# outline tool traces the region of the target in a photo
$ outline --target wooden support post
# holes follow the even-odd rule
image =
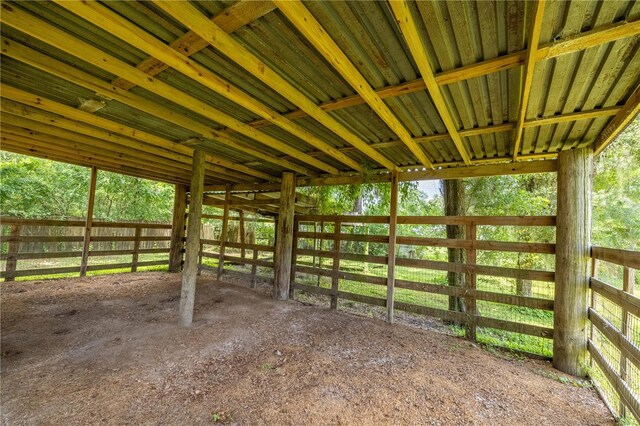
[[[397,218],[398,202],[398,175],[396,171],[391,172],[391,192],[390,203],[389,226],[388,260],[387,281],[387,323],[394,323],[394,297],[395,275],[396,249]]]
[[[254,262],[252,265],[252,269],[251,274],[252,276],[250,288],[256,288],[257,280],[257,265],[255,261],[258,259],[258,250],[255,249],[255,246],[252,250],[253,254],[252,258]]]
[[[593,151],[587,148],[561,151],[558,156],[556,246],[556,257],[554,317],[553,366],[563,372],[578,376],[585,376],[587,364],[587,339],[588,319],[587,315],[589,283],[591,209],[591,178]]]
[[[276,233],[276,241],[274,257],[274,298],[278,300],[287,300],[289,296],[293,236],[293,232],[295,208],[296,182],[295,174],[286,171],[282,176],[281,186],[280,207],[277,224]]]
[[[204,245],[201,241],[200,243],[198,257],[198,268],[197,275],[199,276],[202,274],[203,260]]]
[[[182,285],[180,305],[180,326],[189,327],[192,323],[195,300],[195,294],[198,263],[198,254],[200,246],[201,219],[203,195],[205,160],[205,152],[197,148],[194,152],[193,158],[192,175],[190,190],[190,198],[187,228],[187,237],[185,247],[185,259],[182,280]]]
[[[169,272],[180,272],[182,268],[185,228],[185,218],[187,195],[186,197],[187,187],[181,184],[176,184],[175,187],[173,213],[170,248],[169,265]]]
[[[8,250],[6,263],[5,274],[5,282],[15,281],[15,275],[17,268],[17,256],[19,251],[20,245],[20,241],[21,225],[12,225],[10,235],[8,246]]]
[[[242,259],[244,259],[246,254],[245,245],[246,244],[245,229],[244,213],[243,209],[238,211],[239,217],[239,232],[241,247],[241,255]]]
[[[229,214],[229,208],[231,201],[231,186],[227,185],[225,194],[225,198],[223,216],[219,250],[219,257],[217,273],[217,280],[221,280],[220,279],[224,272],[224,261],[226,242],[228,234]]]
[[[294,295],[295,284],[296,276],[297,254],[298,240],[298,233],[299,223],[294,216],[293,237],[292,243],[291,266],[290,286],[289,293],[289,298],[293,299]]]
[[[91,177],[87,210],[87,214],[84,231],[84,237],[80,271],[80,277],[86,276],[88,262],[90,241],[91,239],[91,231],[93,218],[93,214],[97,176],[97,169],[95,166],[91,168]]]
[[[337,309],[339,285],[340,259],[340,250],[341,242],[340,238],[341,228],[341,222],[337,220],[334,223],[334,230],[333,249],[334,255],[332,263],[332,291],[330,305],[330,309]]]
[[[623,267],[623,290],[627,293],[634,295],[635,293],[635,270],[631,269],[628,267]],[[630,315],[624,305],[622,305],[622,316],[621,331],[624,336],[628,338],[631,330],[630,329],[631,320]],[[623,351],[620,356],[620,378],[626,383],[628,379],[628,361]],[[619,414],[623,419],[626,415],[626,407],[620,397],[620,407]]]
[[[321,255],[319,255],[318,258],[318,268],[322,270],[323,259]],[[319,250],[322,251],[323,249],[323,245],[324,239],[320,238],[319,241]],[[320,233],[324,233],[324,221],[320,222]],[[320,286],[321,280],[321,276],[319,273],[317,276],[317,286]]]
[[[140,246],[141,230],[142,229],[140,226],[136,226],[135,229],[135,236],[132,259],[131,272],[137,272],[138,261],[139,255]]]
[[[466,326],[466,337],[471,340],[476,340],[476,317],[477,313],[475,297],[467,297],[465,301],[467,319]],[[473,292],[475,290],[477,278],[475,272],[467,272],[465,275],[465,286]],[[475,223],[470,223],[466,225],[466,239],[473,243],[476,239],[476,233],[477,229]],[[475,247],[467,250],[467,264],[472,265],[476,264],[477,255]]]

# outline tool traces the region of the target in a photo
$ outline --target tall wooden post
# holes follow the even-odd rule
[[[193,156],[192,175],[190,189],[190,199],[188,217],[184,267],[182,277],[182,285],[180,305],[180,315],[179,324],[185,327],[189,327],[192,323],[195,298],[195,293],[198,265],[198,259],[200,244],[201,220],[203,196],[205,157],[204,150],[196,149]]]
[[[245,228],[244,213],[243,209],[238,211],[239,219],[239,233],[241,248],[241,257],[244,261],[246,255],[246,251],[245,246],[246,242],[245,235],[246,231]]]
[[[398,198],[398,175],[395,170],[391,175],[391,193],[390,204],[389,227],[388,259],[387,280],[387,323],[394,323],[394,296],[395,274],[396,252],[396,236],[397,220]]]
[[[186,185],[176,184],[175,187],[173,212],[171,236],[169,264],[169,272],[179,272],[182,268],[183,252],[185,231],[186,195],[187,189]]]
[[[91,177],[87,210],[87,215],[85,223],[83,246],[80,270],[80,277],[86,276],[88,264],[89,250],[93,217],[93,213],[97,178],[97,169],[94,165],[91,170]]]
[[[331,274],[332,281],[330,307],[332,309],[337,309],[338,303],[338,297],[340,273],[340,262],[341,240],[341,232],[342,224],[338,219],[334,223],[333,253],[332,268],[332,276]]]
[[[286,172],[282,175],[280,202],[280,207],[277,224],[276,233],[276,240],[274,262],[274,298],[278,300],[287,300],[289,296],[289,292],[291,271],[291,264],[295,208],[295,200],[296,184],[295,175],[290,172]]]
[[[556,256],[553,361],[554,367],[566,373],[578,376],[586,376],[588,315],[588,301],[590,255],[591,195],[592,150],[586,148],[562,151],[558,156],[557,192]]]
[[[224,271],[224,258],[225,254],[226,242],[228,234],[229,216],[229,208],[231,201],[231,189],[230,185],[227,185],[225,195],[222,226],[219,249],[219,257],[217,273],[217,280],[221,280],[220,279]]]

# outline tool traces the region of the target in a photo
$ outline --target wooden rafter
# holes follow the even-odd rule
[[[211,105],[193,97],[170,85],[154,78],[106,53],[31,15],[22,11],[15,6],[9,10],[4,10],[0,17],[1,22],[72,55],[79,57],[83,60],[113,74],[118,75],[135,82],[140,86],[215,122],[228,122],[238,129],[241,133],[268,146],[280,146],[282,142],[247,125],[215,109]],[[215,135],[215,140],[232,148],[249,154],[305,175],[313,175],[314,172],[303,166],[265,154],[209,128],[209,132]]]
[[[615,138],[621,132],[637,117],[640,112],[640,85],[638,85],[625,104],[616,115],[609,123],[594,142],[593,147],[596,155],[602,152]]]
[[[217,49],[246,70],[279,93],[334,133],[342,138],[367,156],[390,170],[396,169],[395,164],[367,144],[335,119],[320,108],[316,104],[243,46],[223,31],[194,7],[188,4],[172,2],[155,1],[159,7],[195,32]],[[278,120],[276,124],[284,128],[283,124],[289,125],[290,121],[281,116],[277,117],[271,117],[270,121]]]
[[[632,37],[640,34],[640,20],[628,22],[624,21],[613,24],[602,26],[575,36],[553,41],[539,47],[535,61],[542,61],[615,41],[623,38]],[[435,74],[436,83],[441,86],[523,66],[526,57],[527,49],[513,53]],[[383,99],[391,98],[425,90],[426,86],[422,79],[418,79],[387,87],[376,90],[377,95]],[[334,111],[365,104],[365,100],[358,94],[321,103],[319,107],[326,111]],[[299,119],[309,116],[299,108],[284,115],[290,119]],[[249,123],[252,126],[257,128],[272,125],[266,120],[260,119]]]
[[[471,164],[471,160],[459,133],[458,127],[453,118],[438,84],[435,78],[426,49],[421,39],[417,25],[411,12],[409,4],[406,0],[390,2],[391,8],[393,12],[414,59],[420,71],[423,80],[434,105],[458,151],[465,164]]]
[[[345,54],[315,18],[299,0],[289,0],[285,1],[277,0],[274,3],[287,18],[339,73],[385,123],[392,131],[410,150],[422,165],[431,168],[433,164],[419,145],[414,141],[412,136],[406,128],[384,102]]]
[[[274,109],[264,104],[247,93],[181,53],[171,48],[155,37],[96,1],[78,2],[58,1],[58,4],[102,29],[155,57],[178,71],[244,108],[272,122],[288,132],[357,171],[363,171],[362,165],[339,151],[306,129],[285,118]],[[339,174],[338,169],[270,136],[267,145],[330,174]],[[216,121],[248,136],[247,132],[254,133],[255,129],[218,110]],[[187,4],[179,3],[178,8],[187,8]],[[229,37],[224,31],[219,30],[224,36]],[[209,24],[216,26],[210,20],[206,19]]]
[[[227,33],[231,33],[265,15],[273,10],[276,6],[270,1],[239,1],[228,7],[212,18],[212,21]],[[209,45],[194,32],[190,31],[175,39],[169,46],[187,56],[191,56]],[[136,67],[145,73],[154,76],[170,67],[152,56],[139,63]],[[116,86],[126,90],[132,89],[136,85],[121,78],[118,78],[112,82]]]
[[[12,40],[2,37],[1,42],[3,54],[28,64],[36,68],[66,80],[92,91],[105,98],[116,100],[124,104],[185,128],[205,138],[217,140],[219,134],[214,130],[198,121],[177,113],[163,105],[148,100],[138,95],[117,88],[89,74],[49,57]],[[26,92],[5,90],[8,86],[4,85],[3,90],[3,97],[11,93],[20,98],[13,98],[18,102],[31,105],[45,110],[112,131],[119,132],[121,126],[108,120],[99,118],[91,114],[82,114],[73,108],[44,99]],[[248,168],[217,156],[208,155],[206,159],[207,163],[213,163],[249,175],[271,181],[280,179],[271,175]],[[173,143],[165,148],[187,155],[193,156],[193,149],[181,144]],[[123,134],[134,137],[146,134],[137,130],[133,132]],[[233,138],[229,138],[229,143],[236,143]]]
[[[587,111],[583,111],[541,118],[526,120],[524,124],[524,128],[528,128],[537,127],[561,123],[573,122],[582,120],[611,117],[617,114],[623,107],[611,107]],[[461,130],[459,133],[461,137],[466,137],[510,131],[516,129],[516,122],[504,123],[497,125],[493,125],[465,130]],[[444,141],[450,139],[449,133],[443,133],[413,138],[417,144],[426,144],[438,141]],[[398,140],[390,140],[392,141],[378,142],[370,145],[377,149],[398,147],[403,145],[402,141]],[[344,152],[349,152],[355,150],[352,146],[339,149]],[[310,152],[309,155],[322,155],[320,151]],[[476,163],[479,159],[471,162]]]
[[[521,95],[521,102],[516,127],[515,141],[513,147],[513,160],[516,161],[518,156],[524,132],[524,125],[529,102],[530,93],[533,82],[538,47],[543,21],[545,5],[545,0],[537,0],[534,4],[534,11],[530,28],[528,40],[527,52],[524,69],[524,80]]]

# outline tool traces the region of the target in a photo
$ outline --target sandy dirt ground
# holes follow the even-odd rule
[[[590,425],[613,424],[613,420],[592,389],[561,382],[547,361],[504,359],[463,340],[432,331],[396,325],[295,302],[275,302],[262,292],[235,285],[217,283],[204,276],[198,282],[194,323],[191,329],[177,327],[180,275],[164,273],[138,273],[75,279],[1,284],[1,419],[5,425],[38,424],[154,424],[191,425],[203,424],[280,425],[329,424],[362,425],[406,424],[417,425]]]

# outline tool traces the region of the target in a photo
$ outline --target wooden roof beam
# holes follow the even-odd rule
[[[272,121],[280,127],[318,149],[322,150],[357,171],[362,171],[362,166],[354,160],[340,153],[331,146],[310,132],[280,115],[277,111],[262,103],[245,92],[179,52],[169,47],[163,42],[106,7],[94,1],[74,2],[55,0],[62,7],[137,48],[162,61],[176,70],[235,103],[264,118]],[[209,105],[209,109],[215,113],[217,122],[291,156],[322,171],[332,174],[340,174],[338,169],[303,152],[275,138],[261,132]],[[190,7],[185,3],[180,2],[177,6],[181,8]],[[223,30],[219,31],[229,37]],[[207,19],[207,23],[215,25]]]
[[[516,133],[513,148],[513,160],[516,161],[518,156],[524,132],[524,124],[529,103],[530,92],[532,87],[536,61],[537,52],[543,21],[545,5],[545,0],[537,0],[534,4],[534,10],[528,39],[527,54],[525,61],[524,80],[521,95],[521,103],[516,126]]]
[[[238,29],[254,21],[275,9],[275,5],[270,1],[259,1],[255,0],[249,1],[243,0],[233,4],[222,11],[212,18],[212,21],[227,33],[232,33]],[[191,56],[209,45],[209,44],[192,31],[189,31],[169,44],[170,47],[182,53],[187,56]],[[148,57],[135,67],[152,76],[154,76],[170,67],[154,57]],[[123,89],[129,90],[137,85],[121,78],[116,78],[112,84]]]
[[[135,82],[140,86],[211,120],[225,125],[230,124],[238,128],[239,132],[268,146],[277,146],[283,143],[278,140],[262,133],[214,108],[209,104],[190,96],[166,83],[149,76],[141,71],[112,56],[29,14],[16,7],[8,6],[0,16],[0,22],[19,30],[41,41],[79,58],[106,71]],[[232,148],[249,154],[285,168],[306,175],[316,174],[307,168],[299,165],[261,152],[212,129],[208,129],[208,133],[212,134],[215,140]]]
[[[253,75],[272,88],[330,130],[358,149],[367,156],[390,170],[394,170],[397,166],[381,154],[373,149],[369,145],[324,111],[291,84],[202,14],[194,7],[186,3],[180,3],[169,1],[154,1],[159,7],[195,32],[214,47]],[[290,127],[289,121],[281,116],[278,117],[265,117],[286,130],[285,126]],[[357,170],[363,170],[360,164]],[[332,151],[330,155],[336,155]]]
[[[118,162],[111,162],[84,156],[69,156],[65,154],[54,151],[48,148],[40,148],[2,136],[2,150],[29,156],[86,167],[91,167],[95,166],[103,170],[130,176],[142,178],[174,184],[179,183],[187,185],[189,181],[166,175],[166,174],[159,175],[148,172],[146,169],[140,169],[123,165]]]
[[[377,94],[373,88],[315,18],[299,0],[275,0],[276,6],[287,18],[339,73],[385,123],[398,138],[404,143],[423,166],[432,168],[433,164],[419,145],[414,141],[412,136],[402,123]]]
[[[65,118],[77,114],[76,109],[58,104],[56,110],[63,114],[57,115],[47,112],[45,108],[50,104],[56,103],[9,86],[4,85],[2,93],[1,112],[12,114],[33,120],[50,126],[63,128],[75,132],[113,142],[139,151],[141,155],[148,153],[172,160],[179,164],[188,164],[188,168],[191,168],[192,160],[190,155],[186,155],[152,144],[148,144],[144,132],[114,123],[106,119],[82,112],[80,116],[86,115],[93,120],[78,121]],[[241,180],[248,181],[253,179],[236,170],[224,168],[210,163],[206,163],[206,171],[234,178],[230,180]],[[34,98],[38,99],[37,107],[44,105],[44,109],[39,109],[16,103],[26,99]],[[94,127],[95,123],[102,123],[103,120],[116,126],[121,126],[116,134],[113,127],[109,126],[107,130]],[[131,138],[118,135],[126,132],[128,134],[135,134],[139,140],[129,139]],[[93,124],[85,124],[87,121]]]
[[[0,44],[3,54],[30,65],[42,71],[46,72],[90,90],[105,98],[116,100],[124,104],[185,128],[209,139],[215,139],[217,134],[214,130],[202,123],[177,113],[165,106],[148,100],[138,95],[123,91],[95,77],[76,68],[56,60],[12,40],[2,37]],[[76,109],[51,101],[43,100],[39,97],[19,90],[19,98],[13,98],[18,102],[31,105],[75,120],[120,133],[119,129],[122,125],[93,115],[79,114]],[[260,172],[217,156],[207,155],[206,162],[218,165],[241,173],[270,181],[280,181],[279,177]],[[193,156],[193,149],[179,143],[170,142],[171,145],[160,145],[185,155]],[[134,138],[146,134],[136,129],[131,133],[123,133]],[[8,96],[9,91],[6,84],[3,88],[3,96]]]
[[[594,142],[593,147],[596,155],[601,153],[638,115],[640,111],[640,85],[638,85],[619,112],[607,125]]]
[[[605,25],[569,38],[557,40],[539,47],[535,61],[545,60],[603,44],[609,43],[623,38],[630,37],[640,34],[640,20],[628,22],[624,21],[613,24]],[[454,83],[522,66],[525,61],[527,49],[513,53],[435,74],[436,81],[440,86]],[[377,94],[382,99],[391,98],[424,90],[426,89],[424,80],[418,79],[375,90]],[[365,104],[365,100],[358,94],[325,102],[318,106],[327,112]],[[299,109],[285,114],[288,119],[297,119],[306,117],[307,113]],[[260,119],[248,124],[257,128],[270,125],[268,121]]]
[[[423,80],[434,105],[442,120],[460,155],[464,163],[468,165],[471,164],[471,160],[459,133],[458,127],[452,116],[439,86],[435,78],[425,47],[422,42],[417,25],[406,0],[400,1],[391,1],[390,5],[396,19],[413,57],[420,71]]]
[[[526,120],[524,124],[524,128],[529,128],[576,121],[581,120],[610,117],[616,115],[623,107],[614,106],[610,107],[553,116],[537,119]],[[460,137],[467,137],[485,134],[504,132],[516,129],[516,122],[511,122],[502,124],[463,130],[459,131]],[[437,141],[447,140],[451,138],[448,133],[428,135],[428,136],[415,137],[414,141],[419,144],[425,144]],[[376,149],[398,147],[403,145],[402,141],[398,140],[390,140],[392,141],[378,142],[370,145]],[[354,151],[354,147],[344,147],[339,150],[346,152]],[[309,152],[309,155],[322,155],[322,151]],[[480,160],[473,160],[473,164]],[[440,166],[441,162],[435,165]]]

